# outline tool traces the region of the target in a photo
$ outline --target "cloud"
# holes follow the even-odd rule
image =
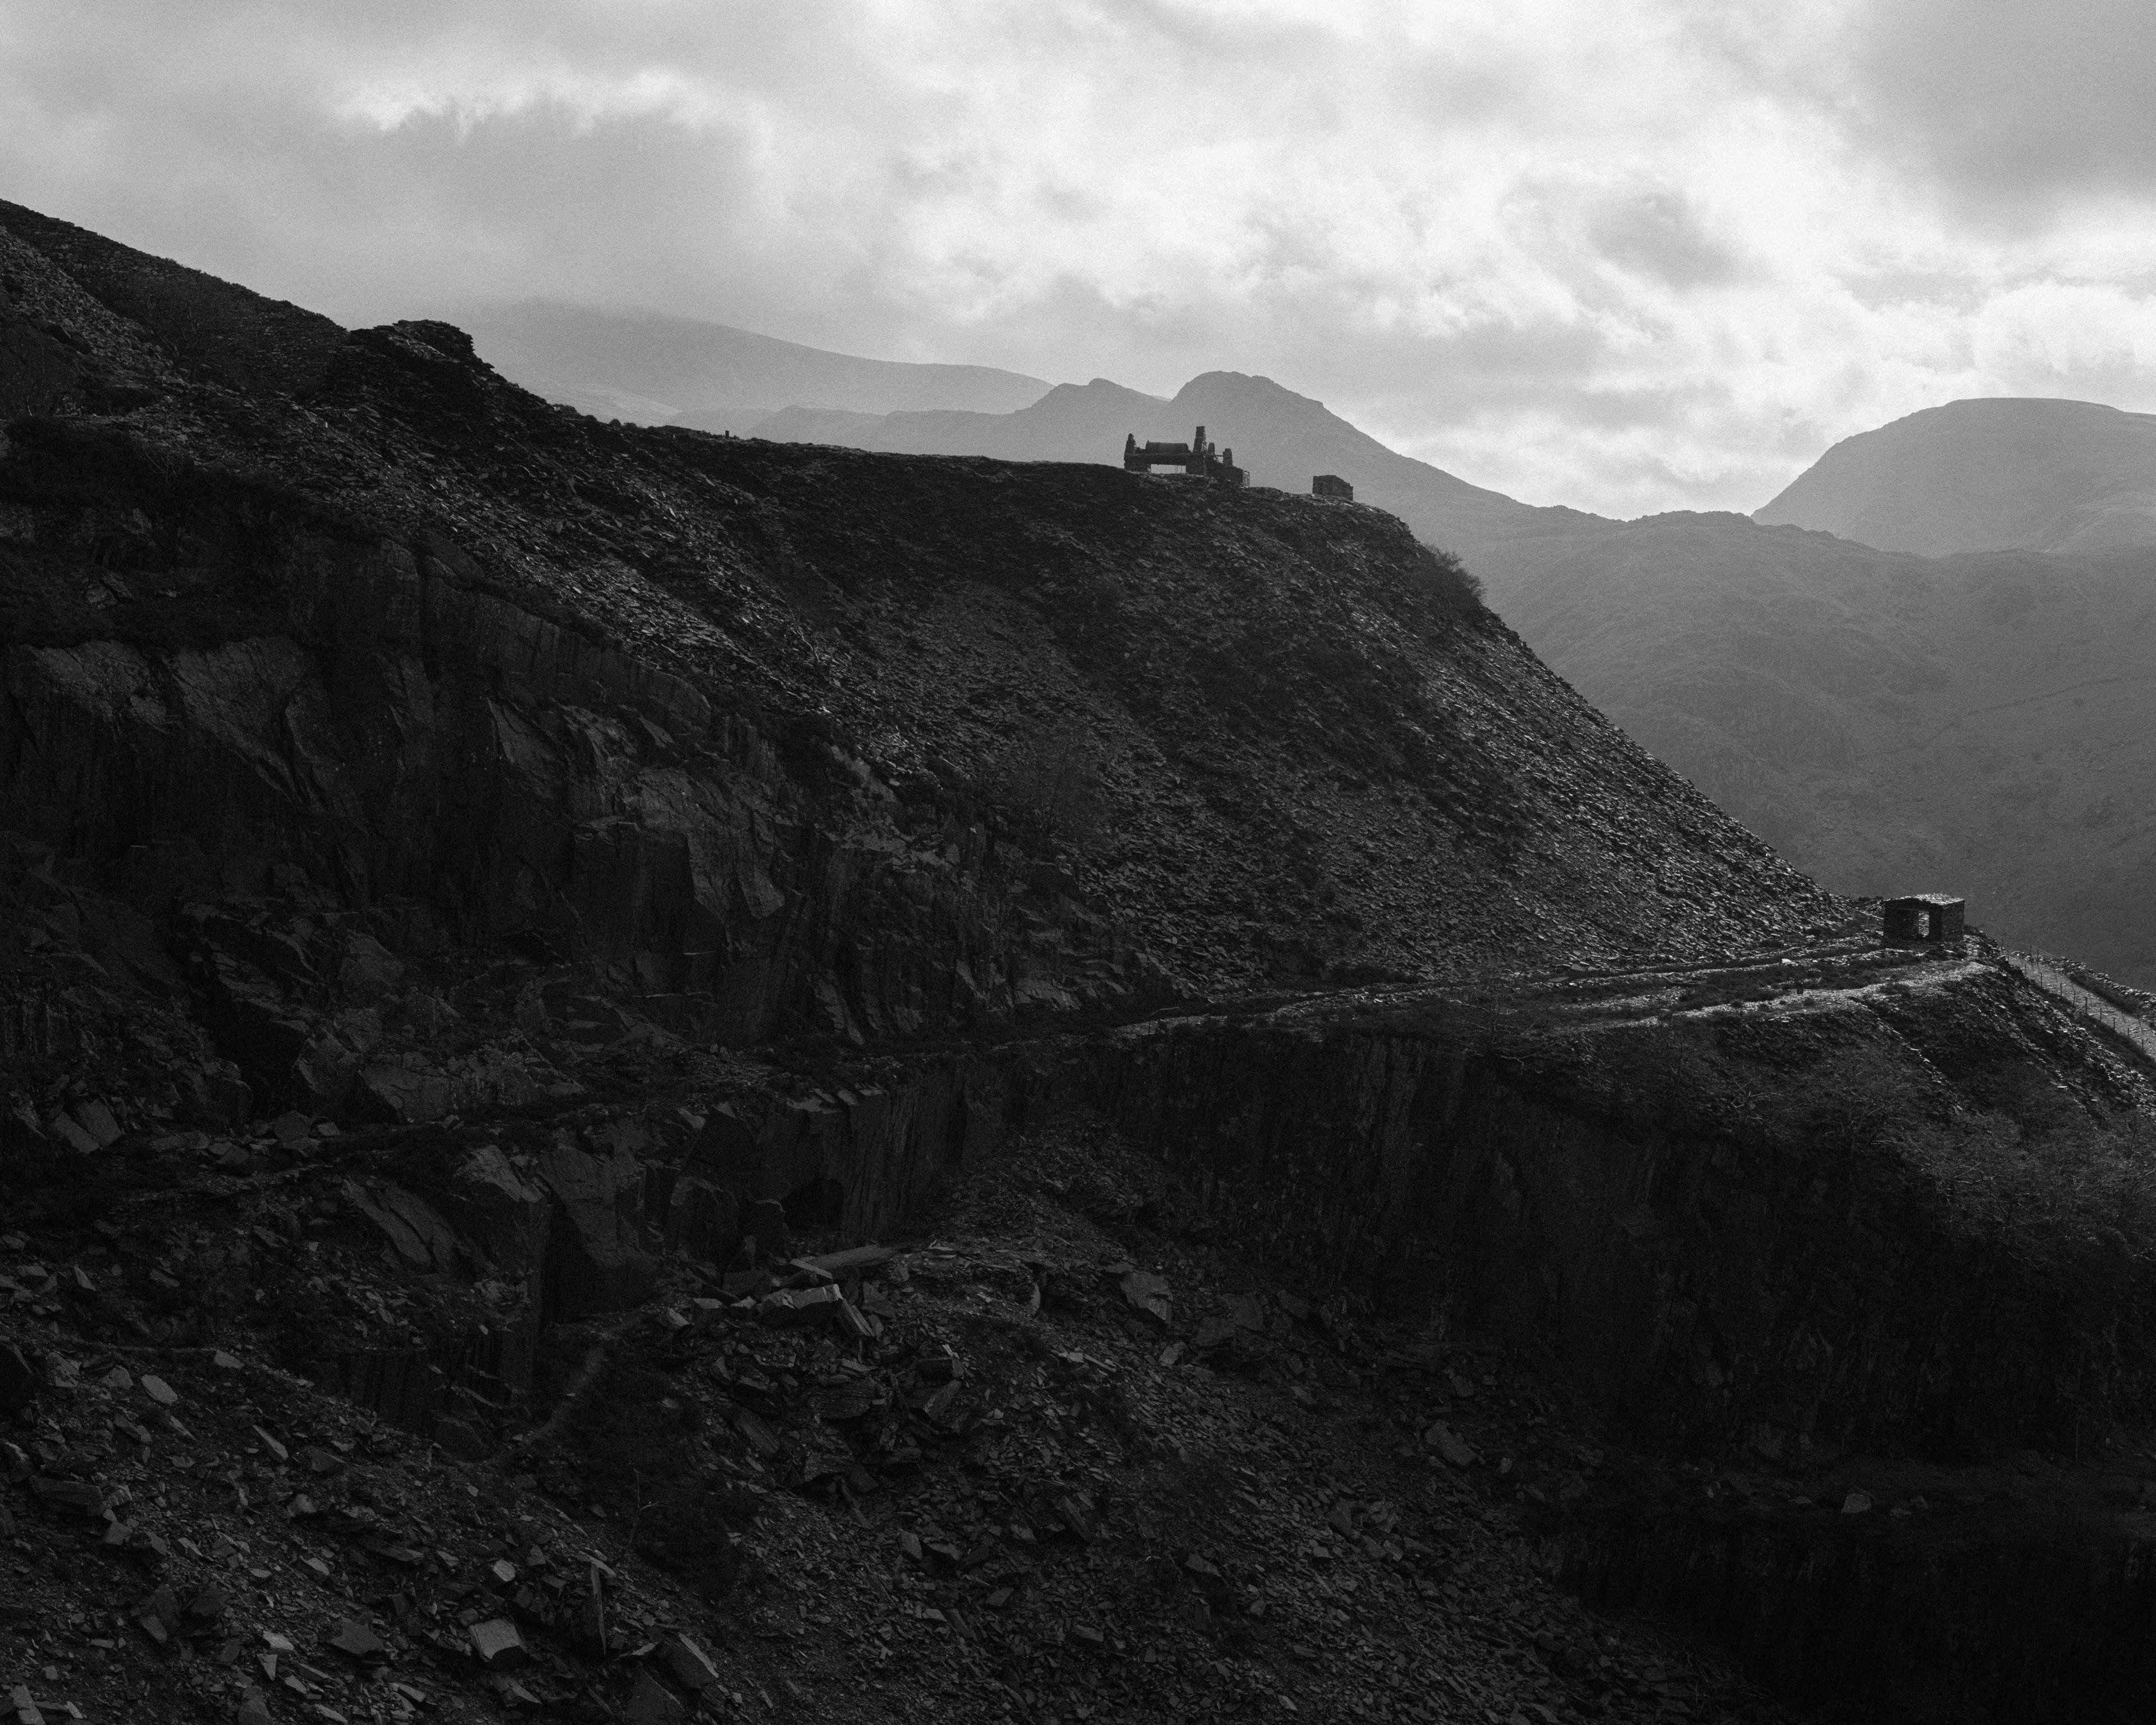
[[[2020,0],[1908,0],[1866,14],[1853,33],[1851,62],[1861,73],[1851,102],[1866,131],[1882,146],[1903,151],[1973,213],[2020,225],[2049,220],[2066,204],[2093,195],[2156,193],[2156,116],[2148,101],[2148,68],[2156,58],[2156,13],[2140,0],[2056,0],[2034,6]]]
[[[2128,407],[2156,407],[2155,136],[2132,86],[2155,28],[2128,7],[2082,0],[2072,28],[1991,0],[1798,0],[1763,9],[1697,0],[799,0],[782,8],[700,0],[80,1],[0,13],[0,151],[19,200],[357,322],[530,294],[654,308],[859,352],[1000,364],[1056,379],[1105,376],[1162,393],[1214,367],[1266,372],[1478,484],[1613,512],[1756,506],[1835,438],[1959,393],[2091,393]]]

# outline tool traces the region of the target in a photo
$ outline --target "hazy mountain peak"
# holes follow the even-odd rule
[[[2051,398],[1991,398],[1958,400],[1912,414],[1838,443],[1753,518],[1822,530],[1881,548],[1931,555],[2010,549],[2085,550],[2156,543],[2156,415],[2129,413],[2101,403]]]
[[[537,393],[598,414],[649,422],[680,418],[716,429],[746,429],[761,415],[792,404],[861,413],[941,408],[1004,413],[1031,404],[1050,388],[1045,381],[990,367],[882,360],[834,352],[718,323],[652,311],[593,307],[533,298],[465,310],[455,320],[472,333],[480,352],[506,376]]]

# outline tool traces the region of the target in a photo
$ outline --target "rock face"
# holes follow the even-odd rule
[[[1973,1123],[1940,1140],[1900,1137],[1916,1114],[1958,1104],[1971,1121],[1997,1108],[1996,1070],[2059,1048],[2061,1019],[2002,969],[1974,968],[1909,1001],[1861,992],[1761,1014],[1595,1024],[1596,1014],[1553,1006],[1561,1029],[1534,1030],[1535,1012],[1477,1024],[1453,1003],[1399,1000],[1344,1018],[1337,1006],[1294,1007],[1247,1022],[1168,1020],[1117,1034],[1098,1050],[1092,1101],[1201,1192],[1221,1231],[1275,1260],[1311,1266],[1568,1363],[1619,1429],[1656,1449],[1789,1458],[1862,1450],[1959,1460],[2033,1445],[2071,1450],[2080,1430],[2156,1419],[2156,1285],[2145,1262],[2102,1236],[2102,1204],[2035,1239],[1966,1209],[1953,1163],[1987,1139]],[[2133,1062],[2102,1055],[2065,1076],[2098,1118],[2133,1108],[2152,1092]]]

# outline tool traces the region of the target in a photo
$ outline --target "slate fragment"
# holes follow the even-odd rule
[[[12,1343],[0,1344],[0,1413],[14,1414],[28,1407],[34,1399],[39,1388],[38,1376],[20,1349]]]
[[[686,1717],[687,1708],[649,1669],[640,1671],[624,1715],[625,1725],[671,1725]]]
[[[484,1620],[469,1625],[467,1631],[475,1657],[490,1670],[504,1671],[519,1669],[529,1662],[530,1654],[515,1624],[506,1618]]]
[[[1119,1286],[1124,1299],[1132,1310],[1164,1327],[1172,1321],[1173,1309],[1170,1285],[1163,1278],[1150,1272],[1133,1270],[1122,1276]]]
[[[356,1620],[346,1618],[340,1620],[324,1637],[326,1645],[356,1661],[374,1662],[386,1661],[388,1656],[388,1648],[373,1630]]]

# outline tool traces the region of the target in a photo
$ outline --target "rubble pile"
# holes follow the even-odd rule
[[[794,1239],[723,1273],[672,1266],[649,1303],[553,1337],[552,1387],[492,1455],[470,1461],[277,1365],[281,1318],[249,1299],[187,1346],[146,1344],[126,1320],[155,1265],[116,1256],[96,1227],[2,1236],[0,1615],[10,1626],[0,1683],[22,1719],[671,1719],[788,1717],[1172,1720],[1249,1717],[1545,1719],[1775,1717],[1722,1664],[1667,1634],[1592,1616],[1552,1588],[1515,1516],[1526,1497],[1573,1490],[1604,1459],[1511,1364],[1431,1337],[1393,1337],[1360,1300],[1298,1293],[1214,1246],[1130,1224],[1146,1169],[1101,1127],[1034,1139],[953,1189],[920,1240],[819,1252]],[[386,1241],[343,1278],[386,1335],[419,1271]],[[297,1197],[351,1190],[348,1139],[310,1147],[285,1187]],[[168,1205],[208,1178],[181,1168]]]

